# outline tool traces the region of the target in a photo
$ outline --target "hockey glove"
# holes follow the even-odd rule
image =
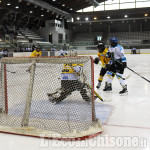
[[[106,67],[104,68],[108,70],[110,68],[110,64],[106,64],[105,66]]]
[[[106,57],[111,58],[111,53],[109,52],[107,52]]]
[[[99,58],[97,56],[94,60],[94,63],[97,64],[99,63]]]

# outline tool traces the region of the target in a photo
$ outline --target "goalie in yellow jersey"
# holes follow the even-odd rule
[[[104,75],[105,75],[109,68],[109,64],[108,64],[110,60],[109,56],[107,55],[109,55],[107,47],[106,49],[105,46],[103,42],[98,43],[98,46],[97,47],[99,52],[98,55],[99,56],[94,59],[94,63],[97,64],[98,64],[100,60],[102,64],[102,68],[101,68],[98,80],[98,84],[97,84],[96,88],[99,89],[101,85],[101,83],[103,80]],[[114,78],[114,75],[112,75],[112,78]]]
[[[41,55],[41,51],[39,47],[37,47],[36,50],[34,50],[30,56],[31,57],[40,57]],[[31,66],[25,71],[28,72],[30,73],[31,67]]]
[[[82,97],[84,100],[89,102],[90,101],[90,97],[88,96],[87,87],[85,83],[80,80],[80,77],[82,73],[83,69],[83,64],[64,64],[61,74],[61,88],[56,91],[57,92],[51,93],[47,93],[48,96],[50,101],[51,102],[55,104],[63,100],[74,91],[80,91],[80,93]],[[70,50],[69,56],[75,56],[77,55],[77,51],[75,50]]]

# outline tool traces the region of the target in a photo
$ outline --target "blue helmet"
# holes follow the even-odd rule
[[[115,37],[111,37],[110,40],[111,43],[118,43],[118,39]]]

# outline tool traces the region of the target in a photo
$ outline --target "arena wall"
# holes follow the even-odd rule
[[[9,57],[30,57],[31,53],[32,52],[10,52],[9,55]],[[96,50],[78,50],[78,54],[81,55],[94,55],[95,53],[95,55],[99,52]],[[42,56],[59,56],[59,52],[57,50],[56,52],[52,51],[53,52],[42,52]],[[150,54],[150,49],[140,49],[141,54]],[[125,49],[125,53],[127,54],[131,54],[131,49]]]

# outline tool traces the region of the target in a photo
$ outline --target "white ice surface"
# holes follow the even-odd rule
[[[126,68],[124,76],[131,74],[130,78],[126,82],[128,86],[128,95],[120,96],[118,92],[122,89],[116,78],[114,79],[113,84],[113,89],[112,93],[107,93],[102,91],[107,77],[105,77],[100,90],[96,90],[107,102],[102,103],[100,100],[96,99],[96,113],[97,117],[101,119],[103,123],[103,130],[102,134],[98,136],[93,139],[91,139],[84,141],[69,142],[50,140],[45,140],[38,138],[5,134],[0,133],[0,150],[46,150],[57,149],[61,150],[65,149],[66,150],[75,149],[82,150],[80,149],[93,150],[91,149],[98,150],[150,150],[150,83],[140,77],[134,73],[127,69]],[[128,54],[127,57],[128,62],[128,66],[139,74],[150,80],[150,55],[146,54],[142,54],[132,55]],[[96,87],[100,67],[99,65],[95,65],[95,85]],[[132,142],[131,145],[125,146],[125,139],[126,137],[130,138]],[[102,139],[104,139],[106,143],[105,144],[101,143]],[[92,56],[96,58],[96,55]],[[114,139],[115,143],[112,142]]]

